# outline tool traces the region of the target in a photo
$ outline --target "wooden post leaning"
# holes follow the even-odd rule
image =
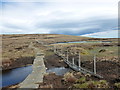
[[[67,51],[67,63],[68,61],[68,49]]]
[[[94,55],[94,74],[96,74],[96,55]]]
[[[81,62],[80,55],[80,51],[79,53],[79,57],[78,62],[79,70],[82,70],[80,69],[81,67]]]

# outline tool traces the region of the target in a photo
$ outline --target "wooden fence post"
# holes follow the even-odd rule
[[[81,62],[80,55],[80,51],[79,53],[79,57],[78,62],[79,70],[81,67]]]
[[[56,54],[57,52],[57,45],[56,47]]]
[[[94,54],[94,74],[96,74],[96,56]]]
[[[67,62],[68,60],[68,49],[67,51]]]
[[[63,54],[63,50],[61,45],[61,56]]]
[[[74,61],[74,56],[72,59],[73,66],[75,64]]]
[[[56,53],[56,46],[54,44],[54,53]]]

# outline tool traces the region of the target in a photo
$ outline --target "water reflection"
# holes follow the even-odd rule
[[[0,87],[3,87],[16,84],[22,82],[32,71],[32,66],[26,66],[28,67],[23,67],[10,70],[4,71],[3,71],[1,75],[0,73],[0,77],[3,77],[1,78],[0,79],[1,82],[2,80],[2,85],[0,82]]]
[[[59,42],[54,44],[59,44],[72,43],[111,43],[111,41],[76,41],[72,42]]]
[[[69,68],[61,67],[57,67],[55,68],[51,68],[47,70],[47,73],[55,72],[56,75],[64,75],[65,73],[70,71],[72,69]]]

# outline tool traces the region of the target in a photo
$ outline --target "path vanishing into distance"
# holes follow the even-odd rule
[[[46,73],[46,68],[44,62],[44,55],[43,51],[33,46],[32,43],[29,45],[29,48],[33,48],[35,50],[36,54],[36,56],[33,63],[32,67],[33,69],[31,74],[29,75],[28,76],[23,82],[19,84],[20,87],[18,88],[38,88],[39,87],[39,83],[42,83],[43,81],[44,74]]]
[[[36,54],[36,56],[33,63],[32,67],[33,67],[32,73],[29,75],[28,76],[23,82],[19,84],[20,87],[18,88],[32,88],[36,89],[34,88],[39,88],[39,84],[43,82],[43,78],[46,72],[46,68],[44,62],[44,53],[42,52],[45,52],[41,49],[33,46],[33,44],[31,41],[31,45],[30,43],[29,48],[31,48],[35,50]],[[66,56],[61,53],[57,51],[56,50],[54,47],[54,53],[63,58],[64,62],[70,67],[74,70],[77,71],[84,73],[84,74],[88,73],[97,77],[102,78],[103,78],[102,76],[97,74],[94,72],[92,72],[81,67],[80,65],[78,66],[74,64],[74,58],[72,62],[72,64],[68,59],[68,57],[64,57]],[[42,42],[38,41],[37,39],[36,42],[43,45]],[[96,67],[95,68],[96,64],[97,63],[95,63],[94,64],[95,69]],[[79,59],[78,63],[80,61],[80,57]],[[94,63],[95,62],[95,58],[94,57]],[[97,69],[93,70],[96,71],[96,70]]]

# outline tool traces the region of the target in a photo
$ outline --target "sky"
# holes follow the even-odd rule
[[[61,34],[70,35],[85,36],[89,37],[108,38],[117,38],[118,36],[118,0],[58,0],[31,0],[2,0],[0,4],[3,7],[0,7],[2,18],[0,18],[2,22],[0,25],[1,34],[49,34]]]

